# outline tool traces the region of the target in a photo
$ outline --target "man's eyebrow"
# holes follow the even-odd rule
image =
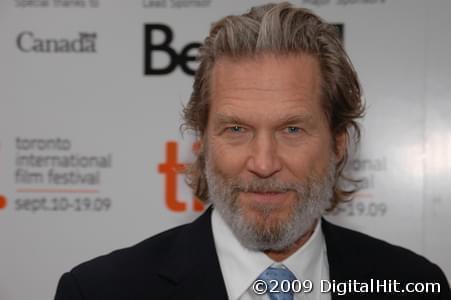
[[[280,120],[276,121],[282,126],[284,125],[295,124],[307,124],[311,123],[313,119],[312,115],[305,113],[295,113],[297,114],[292,114],[278,118]],[[233,114],[227,114],[217,113],[215,122],[214,122],[216,126],[220,126],[226,124],[244,124],[248,123],[238,116]]]
[[[244,120],[238,116],[236,115],[229,115],[218,113],[216,115],[216,119],[215,123],[219,125],[231,123],[241,124],[245,124]]]
[[[310,123],[313,119],[312,115],[304,113],[298,113],[296,114],[290,114],[289,116],[283,117],[282,116],[281,121],[282,125],[295,124],[302,123],[306,123],[306,124]]]

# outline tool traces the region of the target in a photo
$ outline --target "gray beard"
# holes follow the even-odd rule
[[[269,250],[280,251],[288,248],[311,229],[314,223],[331,205],[335,175],[335,160],[330,160],[327,173],[323,178],[315,176],[308,177],[305,182],[297,182],[293,183],[285,182],[272,177],[262,179],[255,176],[250,182],[245,182],[239,178],[226,178],[216,170],[207,156],[205,171],[209,194],[209,199],[242,245],[250,250],[265,251]],[[273,212],[280,208],[273,205],[252,206],[252,210],[258,212],[259,218],[247,218],[242,208],[239,204],[239,192],[287,192],[293,190],[296,194],[296,200],[292,206],[289,217],[285,219],[268,222],[271,218]]]

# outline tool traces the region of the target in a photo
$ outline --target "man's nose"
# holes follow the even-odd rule
[[[260,133],[255,136],[251,144],[249,157],[247,161],[247,167],[248,171],[261,178],[266,178],[271,176],[280,171],[282,164],[280,159],[278,155],[278,149],[277,142],[272,134],[268,133]]]

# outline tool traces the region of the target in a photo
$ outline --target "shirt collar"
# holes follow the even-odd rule
[[[281,262],[275,262],[262,252],[250,250],[242,246],[222,217],[215,209],[212,213],[212,229],[219,261],[226,288],[230,299],[237,299],[241,296],[266,268],[272,265],[283,265],[292,271],[299,280],[314,279],[321,277],[322,250],[325,249],[324,237],[321,228],[321,219],[317,223],[313,233],[307,242],[293,254],[285,260]]]

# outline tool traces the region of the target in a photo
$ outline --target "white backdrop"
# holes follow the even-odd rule
[[[212,22],[227,14],[238,13],[263,1],[175,0],[1,0],[0,5],[0,300],[52,299],[60,275],[78,263],[120,247],[129,246],[158,232],[193,219],[200,214],[181,175],[175,176],[174,167],[192,160],[192,139],[188,136],[182,139],[179,132],[181,107],[189,98],[195,61],[184,61],[182,51],[188,57],[195,55],[197,43],[205,37]],[[451,118],[451,61],[448,56],[451,51],[451,0],[305,0],[293,2],[312,9],[331,23],[343,24],[345,45],[361,79],[368,107],[360,150],[349,167],[364,180],[364,187],[355,201],[343,207],[329,219],[421,253],[441,267],[451,277]],[[167,74],[148,74],[166,68]]]

